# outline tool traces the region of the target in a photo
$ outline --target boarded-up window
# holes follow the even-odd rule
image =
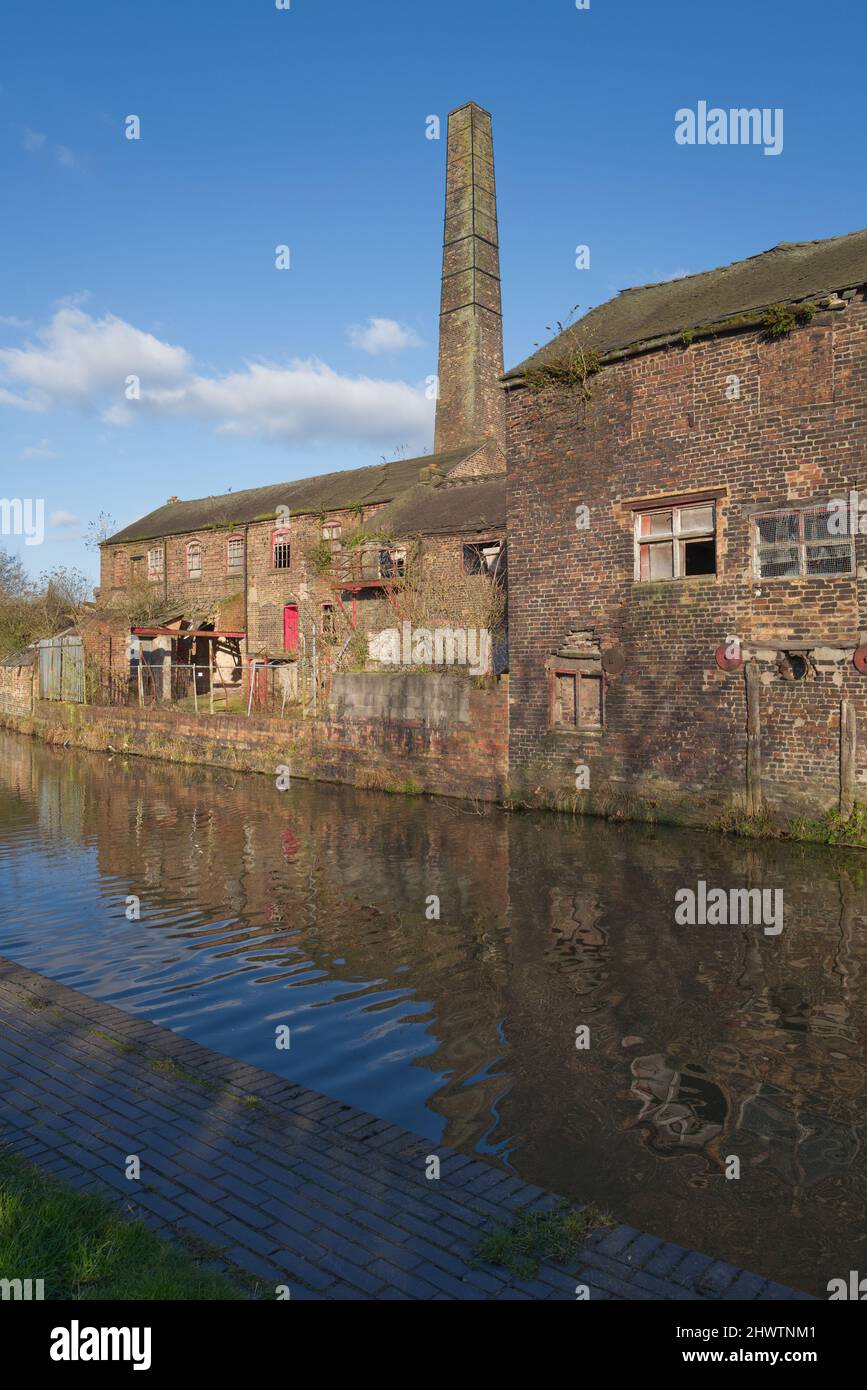
[[[578,726],[584,728],[602,728],[602,714],[603,705],[602,698],[602,675],[594,675],[582,674],[579,678],[578,687],[579,699]]]
[[[842,532],[839,509],[822,506],[814,508],[768,513],[754,517],[755,573],[762,578],[780,578],[850,574],[854,572],[853,536]]]
[[[696,504],[649,509],[636,514],[635,533],[636,557],[636,578],[646,581],[716,574],[716,509],[713,501]]]
[[[578,729],[602,729],[604,721],[604,707],[603,678],[601,674],[578,671],[554,671],[553,676],[552,709],[552,724],[559,726],[572,727]]]

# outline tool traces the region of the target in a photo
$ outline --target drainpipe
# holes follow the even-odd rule
[[[244,549],[243,576],[245,651],[245,656],[249,657],[248,599],[248,542],[249,524],[244,525]],[[253,683],[255,679],[255,662],[252,671],[248,659],[247,675],[250,682],[250,699],[248,709],[248,718],[251,711],[253,691]]]

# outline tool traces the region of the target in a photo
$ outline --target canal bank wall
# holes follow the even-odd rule
[[[477,686],[462,677],[434,674],[360,674],[335,677],[331,699],[319,718],[270,718],[221,713],[197,715],[158,705],[103,707],[27,699],[19,688],[3,681],[0,671],[0,725],[41,738],[51,744],[68,744],[91,750],[124,752],[180,763],[200,763],[275,776],[278,767],[289,767],[290,776],[391,792],[422,793],[490,802],[502,801],[507,795],[508,679],[503,677],[492,687]]]
[[[487,1300],[814,1301],[806,1294],[626,1225],[596,1224],[563,1262],[540,1257],[538,1268],[521,1276],[478,1257],[479,1242],[494,1229],[512,1229],[522,1213],[554,1212],[561,1199],[521,1180],[513,1171],[459,1152],[261,1069],[249,1066],[0,957],[0,1143],[67,1185],[110,1198],[165,1237],[187,1244],[254,1285],[253,1297],[300,1300]],[[139,1160],[138,1178],[129,1177],[131,1156]]]
[[[756,838],[779,838],[867,849],[867,791],[852,740],[853,813],[847,818],[842,801],[818,794],[813,805],[806,790],[798,806],[814,805],[808,813],[785,802],[774,779],[763,777],[752,807],[746,788],[720,786],[713,790],[672,779],[657,781],[648,772],[631,780],[595,778],[571,748],[558,748],[562,785],[574,780],[574,790],[554,793],[544,778],[530,783],[510,763],[510,733],[515,697],[506,674],[490,685],[457,674],[360,672],[335,675],[326,705],[317,717],[270,717],[201,709],[198,715],[169,705],[123,706],[84,705],[38,700],[32,670],[0,666],[0,726],[38,737],[51,744],[144,756],[177,763],[208,765],[275,776],[277,767],[289,767],[291,776],[395,793],[428,794],[480,802],[503,803],[515,810],[549,810],[608,819],[718,830]]]

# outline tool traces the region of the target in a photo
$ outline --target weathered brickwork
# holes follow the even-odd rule
[[[0,664],[0,715],[22,716],[31,714],[33,693],[34,667],[30,665],[22,666],[9,666]]]
[[[197,762],[272,775],[278,764],[289,765],[293,776],[391,791],[423,792],[495,802],[505,795],[508,742],[508,681],[503,679],[490,689],[475,686],[458,675],[412,675],[398,678],[369,674],[361,678],[377,685],[396,678],[414,684],[419,694],[412,708],[403,703],[388,717],[329,706],[320,719],[274,719],[221,714],[214,720],[156,706],[106,707],[37,702],[33,714],[0,708],[0,723],[56,743],[68,743],[92,749],[112,749],[181,762]],[[435,687],[443,681],[463,692],[460,717],[444,717]]]
[[[589,808],[623,807],[705,821],[744,801],[747,733],[746,673],[719,670],[714,652],[732,634],[754,651],[759,671],[763,796],[774,813],[818,812],[834,805],[839,795],[841,699],[853,702],[864,743],[867,738],[867,682],[851,659],[867,628],[863,607],[867,560],[867,535],[855,537],[855,575],[761,579],[754,567],[752,513],[867,493],[867,306],[859,293],[840,312],[825,311],[781,341],[769,341],[758,330],[649,353],[606,366],[590,380],[587,408],[569,388],[513,386],[508,392],[511,711],[510,783],[516,794],[549,798],[575,797],[577,765],[590,769],[590,789],[576,795]],[[717,506],[717,574],[639,582],[635,576],[634,504],[710,492]],[[547,664],[574,630],[588,633],[601,650],[622,648],[624,670],[606,675],[603,730],[552,729]],[[777,671],[776,656],[790,644],[809,644],[814,669],[808,679],[786,682]],[[867,800],[867,764],[859,750],[856,777],[861,798]],[[575,527],[578,506],[590,509],[587,529]]]
[[[487,436],[502,454],[504,439],[504,402],[498,383],[503,370],[503,342],[498,233],[491,115],[472,102],[449,114],[439,360],[439,388],[434,451],[450,449]]]
[[[163,573],[151,582],[155,590],[164,594],[167,608],[187,613],[204,604],[214,612],[217,629],[247,632],[246,653],[280,656],[284,653],[283,607],[297,605],[301,630],[309,637],[313,622],[322,636],[324,604],[332,606],[334,629],[342,638],[352,630],[375,630],[400,623],[400,604],[390,604],[379,587],[371,587],[353,595],[335,582],[335,575],[319,571],[312,556],[325,528],[340,527],[343,537],[363,526],[375,532],[377,508],[363,512],[333,511],[324,516],[292,516],[284,536],[289,546],[289,567],[276,569],[273,556],[276,521],[258,522],[239,528],[197,531],[102,547],[101,600],[108,607],[121,605],[133,578],[132,565],[139,564],[146,580],[149,550],[160,547],[165,555]],[[443,576],[462,569],[464,544],[504,539],[504,528],[495,526],[482,530],[427,537],[408,537],[396,543],[419,556],[424,564],[443,565]],[[234,573],[229,572],[229,539],[242,539],[247,566]],[[190,546],[200,546],[201,573],[190,578]],[[109,665],[106,645],[93,654],[102,665]],[[443,617],[458,626],[462,613],[444,613]],[[115,658],[122,645],[115,640],[111,648]],[[483,472],[486,464],[480,458],[478,468]]]

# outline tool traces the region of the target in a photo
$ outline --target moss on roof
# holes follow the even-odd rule
[[[867,229],[822,241],[783,243],[759,255],[715,269],[669,281],[623,290],[617,297],[593,309],[534,354],[506,374],[505,381],[516,381],[529,372],[574,353],[578,348],[605,358],[685,332],[711,326],[722,328],[726,322],[782,304],[818,298],[867,284]]]
[[[167,503],[113,535],[106,543],[115,544],[187,533],[213,528],[231,528],[259,520],[276,519],[278,507],[287,507],[293,515],[318,513],[386,503],[416,485],[422,468],[436,462],[444,474],[477,451],[480,445],[474,444],[463,449],[406,459],[199,499]]]
[[[419,482],[377,513],[371,524],[378,535],[398,538],[422,534],[456,534],[503,529],[506,523],[505,473],[443,482]]]

